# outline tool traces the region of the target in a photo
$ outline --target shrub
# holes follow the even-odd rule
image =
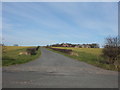
[[[34,48],[28,48],[26,51],[31,55],[36,55],[36,49]]]

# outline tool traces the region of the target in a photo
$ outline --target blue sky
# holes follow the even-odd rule
[[[98,43],[101,45],[105,44],[104,43],[104,38],[108,36],[117,36],[118,32],[118,9],[117,2],[100,2],[102,3],[94,2],[55,2],[45,2],[47,3],[41,2],[35,2],[37,3],[29,2],[17,2],[19,3],[11,2],[4,2],[2,5],[2,19],[3,19],[2,23],[3,29],[2,27],[3,41],[6,45],[20,44],[18,45],[44,45],[58,43],[77,43],[81,44],[86,43]]]

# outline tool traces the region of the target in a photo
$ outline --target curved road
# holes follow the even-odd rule
[[[4,67],[3,70],[3,88],[118,88],[118,73],[113,71],[105,70],[101,69],[85,63],[66,57],[57,53],[55,53],[44,48],[41,48],[42,55],[38,59],[25,64],[9,66],[10,67]]]

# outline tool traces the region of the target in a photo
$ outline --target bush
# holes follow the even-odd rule
[[[36,49],[34,48],[28,48],[26,51],[31,55],[36,55]]]

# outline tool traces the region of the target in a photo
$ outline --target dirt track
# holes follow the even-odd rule
[[[41,48],[42,56],[38,59],[25,64],[17,65],[6,67],[3,68],[3,88],[118,88],[118,73],[113,71],[105,70],[98,68],[80,61],[74,60],[70,58],[64,56],[57,53],[52,52],[44,48]]]

